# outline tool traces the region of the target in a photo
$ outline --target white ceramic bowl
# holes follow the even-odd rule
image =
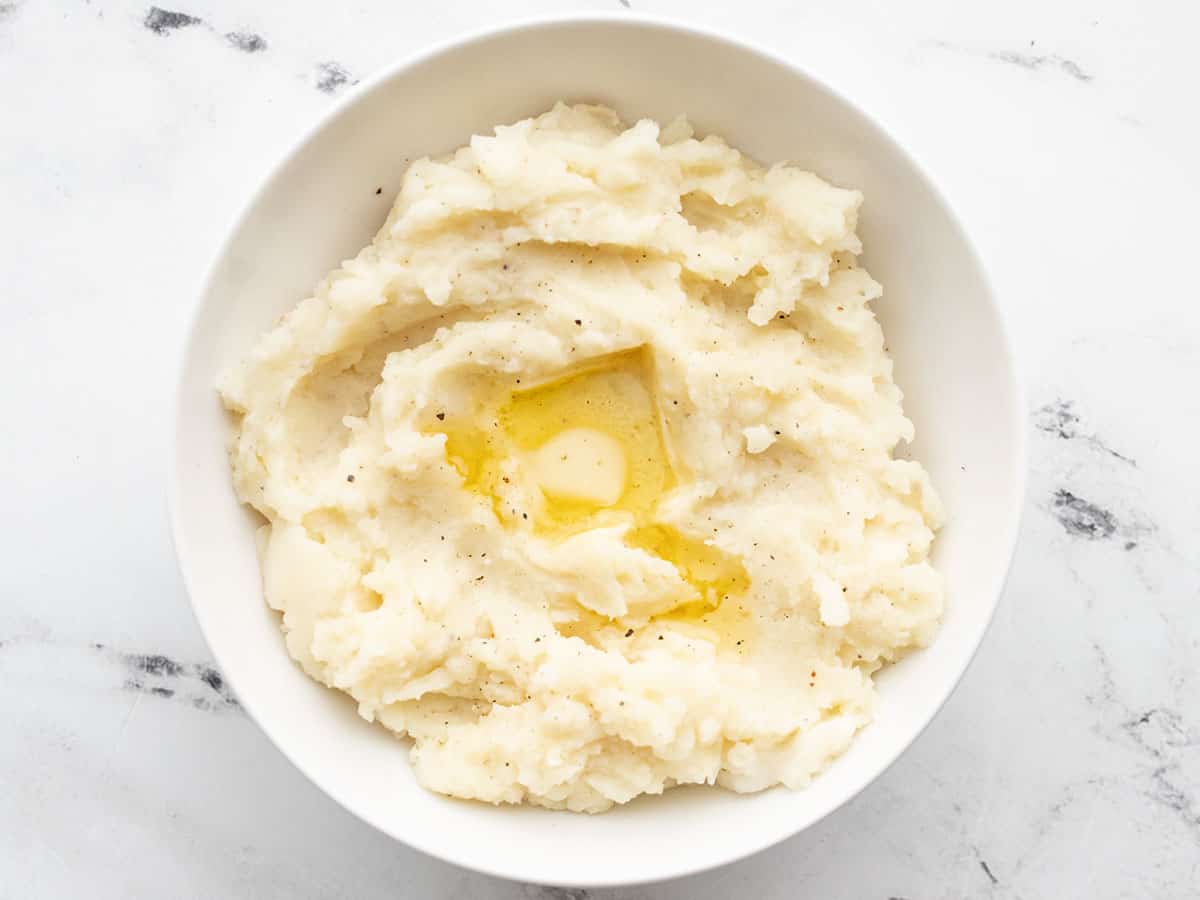
[[[175,545],[195,613],[216,659],[246,709],[286,757],[338,803],[389,835],[447,861],[504,877],[570,886],[636,883],[691,873],[747,856],[811,825],[851,798],[899,756],[942,705],[966,668],[991,618],[1009,564],[1023,493],[1023,429],[1013,360],[996,304],[972,245],[942,196],[905,152],[867,117],[811,75],[759,50],[680,25],[628,17],[591,16],[518,24],[459,40],[392,67],[346,96],[276,167],[236,220],[204,284],[187,340],[175,410],[170,496]],[[928,467],[950,515],[933,554],[948,583],[949,609],[936,644],[880,674],[880,713],[847,753],[802,793],[779,789],[744,797],[713,788],[680,788],[595,817],[461,802],[427,793],[414,782],[403,747],[390,734],[359,719],[347,697],[314,684],[287,657],[277,620],[263,602],[253,540],[254,519],[233,497],[225,450],[230,427],[214,388],[219,372],[236,360],[328,270],[363,246],[381,224],[410,159],[454,150],[474,134],[543,111],[560,99],[610,103],[629,121],[648,116],[663,122],[685,111],[700,132],[716,132],[761,161],[789,160],[866,194],[861,223],[866,265],[886,289],[878,309],[918,438],[912,452]]]

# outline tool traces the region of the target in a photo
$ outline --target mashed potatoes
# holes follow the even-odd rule
[[[606,108],[562,106],[479,138],[447,159],[415,161],[387,220],[371,244],[328,276],[221,384],[224,402],[240,418],[231,463],[238,495],[265,517],[260,544],[266,599],[282,616],[288,650],[310,676],[353,696],[362,715],[412,739],[411,762],[424,786],[457,797],[594,812],[679,784],[715,784],[746,793],[779,783],[801,788],[869,722],[875,702],[872,672],[934,636],[943,604],[941,580],[927,560],[940,506],[921,466],[891,455],[912,433],[870,303],[882,290],[856,262],[859,195],[785,164],[764,170],[716,137],[695,140],[686,122],[623,124]]]

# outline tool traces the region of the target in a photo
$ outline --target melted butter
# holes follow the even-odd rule
[[[720,549],[684,535],[674,528],[655,524],[638,528],[630,533],[627,541],[673,563],[682,577],[695,591],[693,599],[653,618],[656,622],[680,624],[687,631],[717,638],[719,643],[741,652],[748,650],[750,639],[754,631],[752,617],[741,601],[750,584],[749,576],[739,558]]]
[[[658,501],[678,482],[665,439],[647,351],[636,350],[603,357],[535,385],[521,388],[515,381],[496,386],[469,415],[446,416],[432,430],[446,435],[446,457],[463,478],[465,487],[490,499],[498,517],[511,524],[526,520],[523,511],[505,509],[501,497],[506,462],[517,460],[519,470],[541,489],[544,502],[527,523],[542,535],[561,538],[622,519],[634,521],[626,542],[670,562],[693,590],[692,599],[656,619],[707,629],[732,645],[742,640],[749,619],[736,600],[749,587],[749,577],[739,559],[654,520]]]
[[[470,490],[490,498],[499,519],[512,522],[532,513],[531,525],[544,535],[564,537],[614,520],[613,512],[631,513],[636,520],[648,519],[663,494],[676,483],[663,436],[647,352],[640,349],[598,358],[558,376],[524,388],[514,379],[482,389],[475,408],[463,413],[443,416],[428,430],[446,435],[445,453]],[[535,511],[504,509],[501,500],[505,463],[517,459],[519,467],[542,492],[545,502]],[[599,482],[571,488],[566,484],[580,460],[599,468]],[[566,441],[577,452],[575,461],[554,459],[556,446]]]
[[[627,540],[631,546],[639,547],[671,562],[696,593],[694,600],[676,610],[686,610],[693,614],[702,615],[718,607],[726,598],[743,593],[749,585],[749,577],[739,559],[719,549],[684,535],[674,528],[658,524],[652,524],[637,528],[630,533]]]
[[[628,511],[638,519],[650,516],[662,495],[676,483],[664,439],[646,350],[637,350],[605,357],[553,379],[523,390],[514,391],[498,412],[499,425],[518,452],[533,453],[571,429],[586,429],[604,434],[623,450],[625,471],[624,489],[613,503],[600,505],[561,494],[549,494],[540,524],[550,531],[575,532],[597,524],[592,516],[601,509]]]
[[[456,417],[434,430],[446,436],[445,451],[447,459],[464,479],[464,486],[477,493],[492,493],[491,488],[496,476],[496,457],[492,432],[484,429],[471,419]]]
[[[757,631],[754,616],[744,604],[742,595],[731,594],[724,597],[715,608],[705,603],[696,602],[680,606],[666,613],[654,617],[654,622],[676,626],[683,633],[714,639],[723,647],[738,653],[744,653],[749,651]]]

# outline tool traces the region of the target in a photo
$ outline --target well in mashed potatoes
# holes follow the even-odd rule
[[[717,784],[740,792],[806,784],[872,718],[875,670],[934,636],[944,602],[941,581],[927,558],[941,511],[922,467],[891,452],[912,434],[871,304],[882,290],[856,262],[859,195],[787,164],[763,169],[715,136],[697,140],[683,119],[663,128],[646,119],[627,129],[606,107],[562,106],[480,137],[448,158],[413,162],[393,208],[371,245],[331,273],[221,384],[222,397],[239,421],[231,456],[238,496],[265,516],[259,542],[267,602],[282,615],[288,650],[310,676],[353,697],[362,715],[412,739],[411,763],[424,786],[457,797],[594,812],[679,784]]]

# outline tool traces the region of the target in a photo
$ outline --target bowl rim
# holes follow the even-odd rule
[[[626,10],[588,11],[524,16],[465,31],[430,44],[393,61],[355,85],[320,114],[276,155],[253,189],[228,220],[191,301],[177,349],[168,421],[166,498],[170,543],[193,617],[215,662],[223,673],[229,672],[191,587],[187,549],[182,543],[179,433],[186,414],[184,391],[195,336],[217,271],[232,247],[234,237],[282,170],[341,113],[402,73],[442,54],[518,32],[567,25],[623,25],[633,28],[678,32],[731,46],[792,72],[855,111],[889,141],[941,207],[964,241],[965,249],[978,273],[996,322],[1000,346],[1009,368],[1010,408],[1004,412],[1013,436],[1013,454],[1009,461],[1014,487],[1009,514],[995,544],[1003,548],[1003,566],[982,594],[992,601],[954,678],[947,680],[925,719],[894,749],[891,758],[854,784],[839,801],[809,823],[785,827],[769,837],[735,845],[727,853],[699,862],[678,863],[672,860],[648,877],[615,875],[602,881],[555,879],[552,884],[568,888],[616,887],[655,883],[706,872],[754,855],[799,834],[838,811],[883,775],[913,746],[959,687],[992,624],[1012,568],[1027,490],[1028,438],[1022,413],[1026,382],[1011,336],[1011,326],[998,299],[990,274],[956,207],[918,159],[867,109],[800,64],[745,37],[659,15]],[[243,710],[284,759],[325,795],[356,818],[402,844],[441,861],[468,870],[513,881],[542,884],[537,875],[511,867],[477,862],[454,844],[416,831],[401,837],[386,825],[328,790],[319,776],[294,758],[248,702],[238,697]],[[227,683],[237,696],[237,685],[226,675]]]

